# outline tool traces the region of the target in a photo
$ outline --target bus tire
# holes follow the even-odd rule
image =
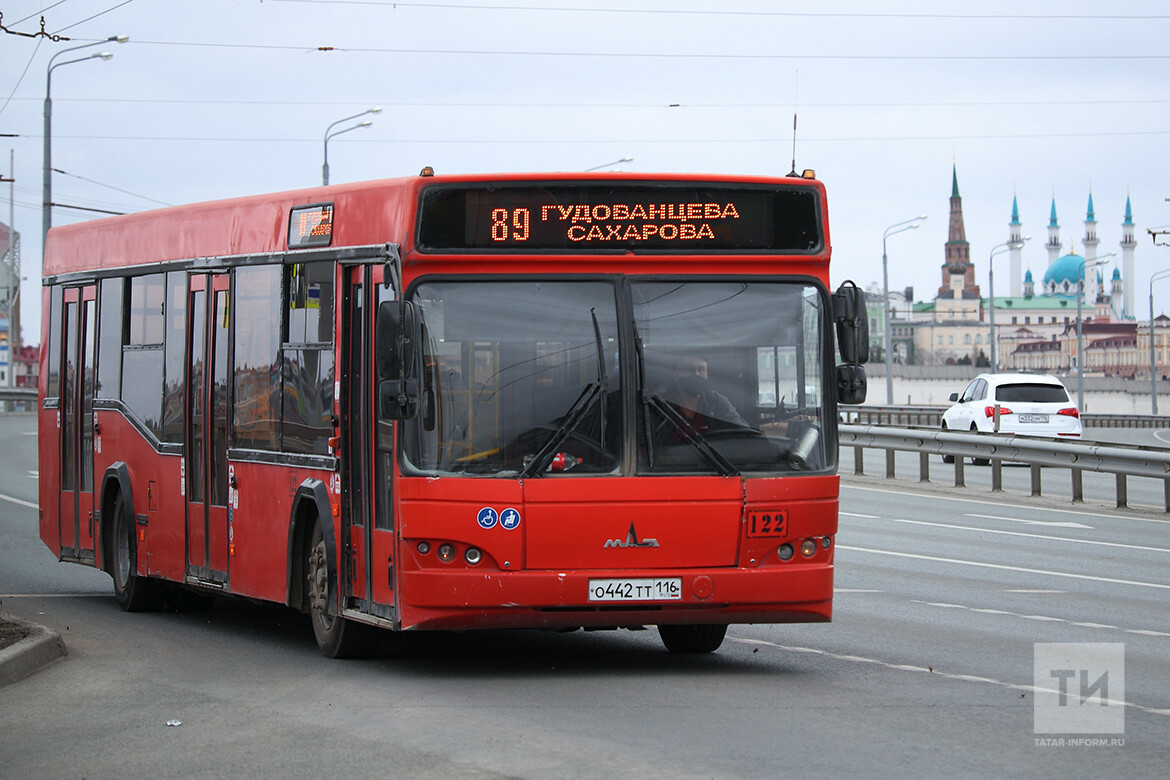
[[[718,649],[722,643],[728,628],[727,624],[706,624],[702,625],[658,625],[660,636],[667,650],[673,653],[685,653],[689,654],[710,653]]]
[[[307,582],[305,594],[315,639],[322,653],[329,658],[359,658],[371,655],[376,639],[372,628],[328,613],[328,603],[331,583],[328,572],[326,547],[319,521],[314,520],[307,551],[304,570]]]
[[[166,594],[163,583],[136,574],[136,539],[134,523],[128,519],[131,513],[125,505],[125,498],[120,493],[115,500],[113,508],[113,528],[111,539],[110,573],[113,579],[115,597],[122,610],[130,612],[156,611],[162,608]]]

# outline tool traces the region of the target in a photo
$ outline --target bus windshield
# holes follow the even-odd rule
[[[406,425],[405,466],[416,474],[510,476],[617,474],[627,447],[636,447],[639,474],[723,474],[827,470],[835,464],[824,439],[826,303],[819,288],[807,283],[756,281],[617,281],[608,280],[423,281],[412,291],[423,317],[425,368],[421,414]],[[625,333],[617,327],[619,306],[632,309],[634,327]]]

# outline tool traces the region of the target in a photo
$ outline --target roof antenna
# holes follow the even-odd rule
[[[797,176],[795,164],[796,154],[797,122],[797,115],[799,100],[799,70],[795,71],[795,96],[794,105],[793,128],[793,141],[792,164],[791,170],[788,175],[792,177]]]

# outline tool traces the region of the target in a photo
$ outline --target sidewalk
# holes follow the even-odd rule
[[[0,612],[0,687],[23,678],[45,665],[67,654],[65,644],[58,633],[45,627],[22,620],[6,613]]]

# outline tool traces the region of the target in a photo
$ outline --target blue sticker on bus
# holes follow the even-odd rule
[[[500,514],[500,524],[503,529],[512,530],[519,526],[521,519],[521,515],[516,509],[509,507],[504,510]]]
[[[492,507],[485,507],[478,511],[477,521],[480,526],[485,529],[489,529],[495,526],[498,520],[497,512]]]

